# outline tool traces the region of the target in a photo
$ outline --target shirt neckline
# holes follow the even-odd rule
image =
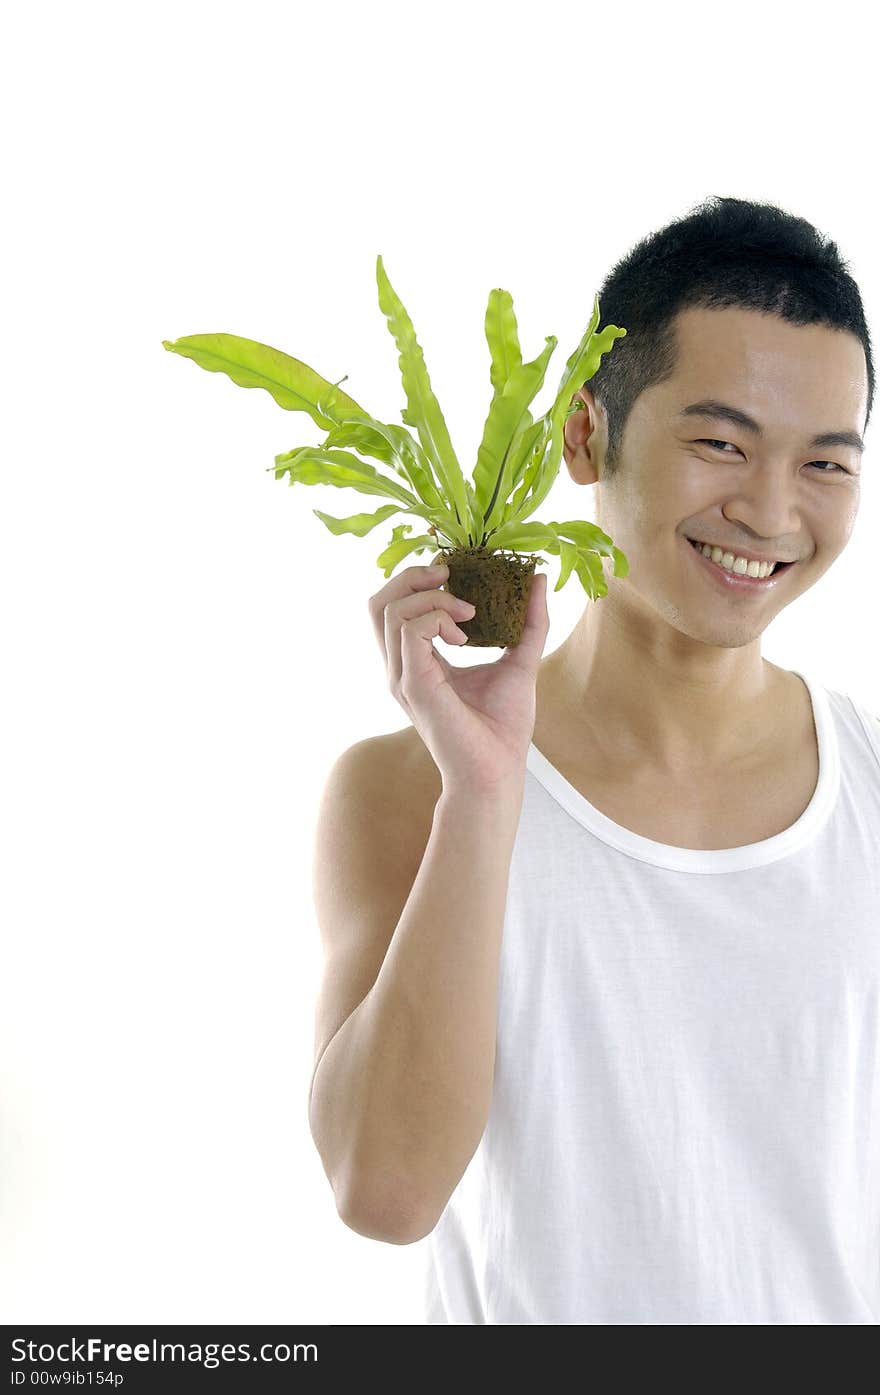
[[[529,745],[526,764],[529,771],[558,803],[579,823],[606,844],[642,862],[673,870],[700,873],[735,871],[766,865],[791,854],[814,837],[829,815],[837,798],[840,776],[838,739],[827,693],[814,677],[793,668],[794,673],[805,683],[810,697],[818,747],[819,776],[812,798],[798,819],[786,829],[764,840],[726,849],[693,849],[660,843],[629,830],[602,813],[574,788],[533,743]]]

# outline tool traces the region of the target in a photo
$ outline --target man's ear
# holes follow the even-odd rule
[[[567,417],[564,422],[563,441],[563,451],[566,464],[571,466],[578,452],[585,444],[595,426],[597,410],[592,392],[588,387],[581,387],[573,396]]]
[[[572,419],[582,415],[584,408],[583,392],[579,389],[574,393],[563,424],[563,453],[567,464],[571,463],[576,445],[579,437],[579,429],[570,425]]]

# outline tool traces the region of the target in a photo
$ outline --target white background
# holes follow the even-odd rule
[[[0,64],[4,151],[2,410],[2,1010],[0,1014],[0,1319],[7,1322],[419,1323],[423,1247],[374,1243],[343,1227],[309,1131],[306,1108],[321,950],[311,895],[312,828],[331,763],[352,742],[408,723],[389,690],[365,605],[385,580],[375,561],[399,516],[363,539],[331,536],[311,508],[342,515],[382,503],[328,487],[289,486],[270,472],[275,454],[324,437],[311,421],[163,349],[161,340],[220,330],[262,340],[305,360],[384,420],[398,422],[404,401],[394,344],[376,299],[377,252],[411,316],[463,467],[470,473],[491,393],[483,320],[490,287],[512,291],[526,359],[559,336],[537,410],[546,410],[607,269],[639,239],[714,193],[771,200],[809,219],[838,242],[861,288],[870,326],[880,323],[872,169],[877,145],[875,58],[856,7],[664,5],[644,12],[583,4],[195,4],[101,4],[18,6],[4,20]],[[870,426],[859,519],[845,555],[765,633],[764,653],[880,710],[876,648],[877,460]],[[543,518],[594,517],[594,492],[573,485],[563,466]],[[576,578],[550,600],[549,654],[573,627],[586,601]]]

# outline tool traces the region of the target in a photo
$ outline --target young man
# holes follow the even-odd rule
[[[857,516],[862,447],[874,391],[871,347],[858,293],[837,254],[809,225],[773,207],[725,198],[652,236],[613,270],[599,296],[603,322],[627,327],[565,423],[565,463],[577,484],[597,484],[597,519],[631,564],[536,672],[534,729],[523,772],[495,797],[449,791],[416,728],[357,744],[333,767],[319,821],[314,886],[327,951],[310,1107],[312,1130],[344,1220],[361,1233],[398,1244],[426,1238],[426,1320],[431,1323],[714,1324],[878,1323],[880,1312],[880,721],[848,697],[761,657],[761,635],[776,614],[817,582],[845,547]],[[419,584],[398,577],[384,590],[402,598]]]

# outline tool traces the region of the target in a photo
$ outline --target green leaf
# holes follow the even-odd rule
[[[329,433],[324,446],[351,444],[362,454],[371,455],[392,466],[413,488],[426,505],[446,511],[447,506],[436,485],[427,456],[420,445],[404,427],[383,423],[365,413],[347,417]]]
[[[480,512],[473,486],[469,480],[466,480],[465,483],[468,502],[472,515],[476,517],[479,516]]]
[[[529,410],[525,409],[513,437],[510,448],[511,466],[509,492],[513,490],[519,482],[528,455],[535,437],[535,424]]]
[[[514,370],[522,361],[512,297],[507,290],[496,288],[490,291],[485,319],[485,333],[491,356],[490,379],[496,393],[500,393]]]
[[[276,456],[274,469],[276,478],[289,473],[289,483],[316,484],[328,484],[343,488],[348,487],[363,493],[389,497],[400,501],[397,510],[415,514],[425,519],[447,536],[454,545],[466,546],[466,539],[452,517],[443,511],[431,510],[401,486],[355,456],[340,449],[326,449],[306,445]]]
[[[626,577],[629,572],[629,566],[627,557],[620,549],[614,546],[612,550],[613,562],[613,569],[615,576],[622,577]]]
[[[583,358],[592,340],[598,325],[600,315],[598,295],[594,297],[594,304],[590,319],[579,344],[566,361],[554,408],[559,405],[559,398],[567,393],[565,405],[567,407],[576,388],[581,386],[584,380],[575,381],[577,366]]]
[[[553,592],[561,590],[568,580],[576,561],[578,553],[577,547],[572,543],[560,537],[559,541],[561,558],[559,577]]]
[[[529,491],[540,466],[541,460],[549,438],[549,428],[543,416],[530,427],[521,439],[521,443],[513,467],[513,478],[511,488],[515,488],[521,477],[521,483],[513,497],[507,504],[501,516],[502,523],[506,523],[517,517],[519,508]]]
[[[553,551],[558,550],[558,537],[550,525],[536,521],[530,522],[512,522],[500,528],[494,533],[491,541],[493,550],[534,551],[544,548]]]
[[[574,564],[577,574],[587,595],[592,601],[606,596],[608,588],[600,560],[596,555],[579,549]]]
[[[607,555],[612,557],[614,574],[621,577],[627,576],[629,571],[628,561],[624,553],[615,546],[610,536],[593,523],[581,520],[560,523],[552,522],[549,526],[562,536],[572,539],[581,549]]]
[[[511,455],[511,446],[524,412],[543,384],[548,362],[558,342],[553,335],[546,337],[544,350],[534,361],[514,367],[502,391],[493,397],[486,420],[474,470],[474,481],[477,501],[482,513],[483,526],[488,527],[497,508],[498,517],[511,492],[514,461]]]
[[[361,513],[343,518],[334,517],[316,509],[311,510],[327,527],[335,535],[350,533],[362,537],[389,517],[401,511],[396,503],[380,507],[375,513]]]
[[[596,333],[599,316],[599,302],[596,296],[590,322],[579,344],[567,361],[555,401],[542,419],[548,429],[547,444],[530,468],[532,475],[530,491],[523,497],[507,521],[525,518],[541,504],[555,481],[563,453],[563,433],[564,421],[570,413],[572,395],[596,372],[603,355],[611,350],[616,339],[626,335],[626,330],[614,325],[605,326],[600,332]]]
[[[596,524],[585,520],[576,520],[561,523],[554,521],[548,525],[557,532],[577,543],[581,547],[611,556],[613,545],[612,539]]]
[[[412,323],[402,303],[390,284],[379,254],[376,268],[380,308],[385,315],[399,353],[399,365],[408,408],[401,414],[406,425],[414,427],[437,475],[449,506],[464,529],[476,531],[478,522],[469,516],[464,477],[450,439],[445,421],[431,386],[422,350],[417,341]]]
[[[357,402],[306,364],[275,348],[249,339],[225,333],[185,336],[172,341],[162,341],[165,349],[191,359],[206,371],[225,373],[233,382],[245,388],[264,388],[281,407],[287,410],[306,412],[318,426],[328,431],[335,423],[339,412],[359,412],[363,410]]]
[[[384,571],[385,578],[389,577],[397,564],[406,556],[414,552],[420,553],[426,550],[437,551],[437,540],[430,534],[422,534],[406,540],[403,535],[410,531],[412,525],[402,524],[393,529],[391,543],[377,559],[377,563]]]
[[[275,457],[276,478],[286,471],[290,474],[290,483],[317,484],[328,484],[338,487],[349,487],[366,494],[383,495],[397,500],[417,512],[419,501],[405,489],[350,453],[342,450],[323,450],[319,447],[305,446]]]
[[[492,548],[525,551],[543,550],[561,557],[560,577],[554,590],[559,591],[563,587],[574,569],[590,599],[594,600],[607,594],[607,581],[602,566],[601,556],[605,554],[613,556],[615,575],[624,576],[628,574],[628,564],[624,554],[614,546],[609,537],[595,525],[585,521],[578,520],[568,523],[512,522],[497,530],[492,537]]]

